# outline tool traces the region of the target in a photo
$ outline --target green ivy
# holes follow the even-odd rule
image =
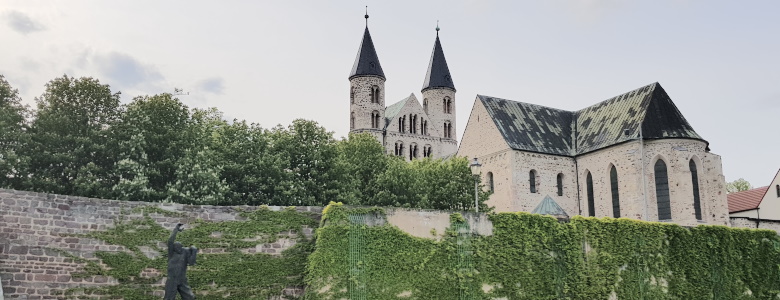
[[[196,245],[199,249],[214,248],[224,249],[226,253],[199,253],[196,266],[188,267],[188,280],[193,290],[206,295],[199,295],[198,299],[264,299],[282,294],[283,289],[292,286],[303,286],[306,259],[313,250],[314,241],[303,236],[304,225],[312,229],[317,225],[316,216],[310,213],[297,212],[294,207],[273,212],[265,206],[254,211],[238,213],[245,220],[217,222],[197,221],[178,234],[177,239],[185,245]],[[100,275],[115,278],[120,284],[115,286],[71,289],[66,292],[67,298],[90,299],[98,298],[121,299],[158,299],[151,294],[160,288],[156,283],[165,277],[167,261],[167,248],[158,246],[169,238],[170,231],[154,221],[152,215],[172,217],[182,217],[177,213],[156,208],[144,207],[130,210],[131,213],[142,213],[142,218],[127,218],[125,210],[113,227],[105,231],[95,232],[82,236],[104,241],[108,244],[122,246],[129,250],[122,252],[97,251],[95,260],[79,258],[65,251],[59,251],[65,256],[85,264],[85,269],[77,276],[84,277]],[[252,248],[259,244],[278,242],[283,236],[295,239],[297,243],[277,255],[261,253],[243,253],[241,249]],[[159,276],[141,277],[141,273],[148,269],[157,269]],[[149,258],[142,250],[159,252],[159,256]]]
[[[553,217],[521,213],[502,213],[488,215],[494,227],[492,236],[473,236],[464,233],[465,219],[459,214],[451,214],[452,227],[441,241],[414,237],[389,224],[373,226],[349,224],[345,222],[328,222],[318,230],[315,251],[309,256],[306,300],[349,298],[350,281],[365,283],[366,299],[606,299],[615,296],[619,299],[777,299],[780,295],[780,240],[775,231],[732,228],[721,226],[701,226],[686,228],[677,225],[624,219],[575,217],[568,222],[560,222]],[[360,230],[365,241],[359,263],[361,277],[356,279],[349,269],[356,263],[349,261],[349,238],[351,230]],[[324,218],[344,220],[350,215],[365,213],[365,209],[354,210],[336,204],[326,209]]]

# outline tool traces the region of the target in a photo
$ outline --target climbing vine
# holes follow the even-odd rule
[[[190,286],[199,293],[198,299],[265,299],[280,295],[286,287],[302,287],[306,259],[313,250],[314,242],[303,235],[303,227],[316,228],[316,217],[308,213],[297,212],[293,207],[279,211],[273,211],[264,206],[256,210],[238,214],[245,220],[235,221],[213,222],[198,220],[191,224],[186,224],[186,229],[176,239],[186,245],[195,245],[200,249],[218,249],[217,253],[202,252],[198,254],[197,265],[188,268],[188,278]],[[140,218],[129,218],[125,212],[110,229],[80,236],[104,241],[109,245],[121,246],[127,251],[97,251],[94,260],[79,258],[65,251],[60,251],[64,255],[86,265],[76,277],[109,276],[118,280],[118,285],[105,287],[69,289],[66,293],[67,298],[90,299],[94,298],[129,299],[159,299],[152,292],[162,289],[161,284],[166,272],[167,249],[164,243],[170,235],[170,229],[160,226],[153,217],[184,217],[181,213],[167,211],[156,207],[139,207],[128,212],[143,214]],[[296,244],[279,253],[248,253],[247,249],[253,249],[259,244],[281,243],[281,239],[295,240]],[[281,245],[273,249],[281,250]]]
[[[522,213],[502,213],[489,215],[494,233],[488,236],[469,235],[466,218],[459,214],[451,214],[451,227],[440,241],[410,236],[391,224],[383,223],[354,225],[343,222],[328,222],[317,231],[316,250],[309,256],[306,299],[340,299],[349,297],[351,282],[365,283],[363,299],[607,299],[614,297],[625,299],[774,299],[780,297],[780,240],[774,231],[731,228],[720,226],[701,226],[686,228],[672,224],[647,222],[625,219],[576,217],[567,222],[561,222],[551,217]],[[331,205],[323,217],[344,220],[351,215],[367,213],[363,207],[358,211],[338,205]],[[361,231],[362,244],[360,261],[350,261],[350,251],[355,251],[351,231]],[[349,272],[357,267],[361,272]]]

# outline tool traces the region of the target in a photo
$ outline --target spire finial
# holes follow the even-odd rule
[[[366,27],[367,25],[367,24],[369,16],[367,10],[367,5],[366,8],[366,13],[364,17],[365,17],[366,21]]]
[[[439,24],[439,20],[437,20],[437,25],[435,29],[436,31],[437,36],[438,38],[438,33],[440,30]]]

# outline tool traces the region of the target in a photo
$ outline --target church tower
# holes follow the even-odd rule
[[[350,86],[350,133],[361,133],[366,132],[375,136],[380,143],[384,145],[383,131],[385,124],[385,82],[386,80],[367,26],[368,16],[366,13],[366,26],[361,44],[351,72],[349,76]]]
[[[433,126],[439,133],[442,143],[440,155],[443,157],[453,154],[457,151],[456,128],[456,116],[455,95],[456,91],[442,48],[438,33],[440,28],[437,26],[436,30],[437,32],[435,43],[425,78],[422,90],[423,100],[423,107]]]

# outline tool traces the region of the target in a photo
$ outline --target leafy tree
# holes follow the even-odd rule
[[[192,133],[190,129],[190,111],[181,101],[166,93],[152,96],[135,97],[127,107],[113,133],[119,144],[118,150],[121,154],[116,167],[118,186],[114,186],[115,196],[124,199],[159,201],[168,197],[168,186],[175,181],[176,165],[184,156],[186,151],[192,144]],[[145,187],[138,186],[145,183]],[[133,194],[135,190],[140,194]]]
[[[30,162],[31,175],[29,185],[33,190],[63,194],[97,197],[108,197],[113,184],[110,173],[116,159],[115,151],[109,147],[112,143],[109,136],[109,129],[115,124],[120,114],[120,93],[113,93],[108,85],[100,84],[99,80],[88,77],[75,78],[65,75],[47,83],[45,92],[40,98],[36,98],[38,108],[30,129],[31,141],[24,150],[31,155]]]
[[[28,125],[26,119],[29,113],[28,108],[21,104],[21,99],[18,94],[18,90],[12,88],[2,75],[0,75],[0,183],[0,187],[21,189],[29,158],[20,148],[28,142],[26,131]]]
[[[737,180],[730,182],[726,184],[726,188],[728,193],[734,193],[736,192],[749,190],[753,188],[753,186],[746,180],[742,178],[737,179]]]
[[[377,179],[379,175],[385,172],[391,158],[384,153],[384,148],[371,134],[350,134],[347,139],[338,142],[339,162],[343,168],[343,172],[348,175],[342,184],[344,188],[344,193],[342,202],[350,204],[363,204],[370,203],[370,198],[374,195],[378,193]]]
[[[274,200],[279,200],[278,205],[323,205],[331,201],[340,199],[343,194],[343,188],[341,184],[345,174],[337,161],[338,149],[332,133],[312,121],[298,119],[286,128],[278,126],[271,130],[271,136],[274,142],[273,151],[280,153],[284,168],[285,176],[279,183],[280,195],[275,195]]]

